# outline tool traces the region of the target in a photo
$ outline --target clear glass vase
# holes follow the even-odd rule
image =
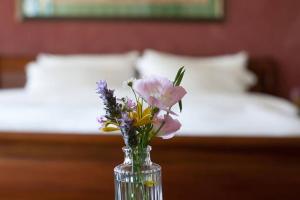
[[[138,148],[132,149],[128,147],[122,147],[125,157],[124,162],[114,168],[115,188],[115,200],[162,200],[161,168],[158,164],[151,162],[150,155],[151,147],[147,146],[146,148]]]

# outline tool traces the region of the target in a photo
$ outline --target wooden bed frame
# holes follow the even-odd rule
[[[170,200],[185,199],[217,200],[223,199],[234,200],[267,200],[298,199],[300,195],[300,137],[179,137],[165,141],[158,139],[153,141],[152,161],[163,165],[163,183],[164,199]],[[0,198],[7,200],[84,200],[113,199],[113,167],[120,163],[123,158],[121,150],[123,143],[121,137],[100,135],[70,134],[21,133],[1,132],[0,137]],[[24,66],[31,58],[1,58],[0,63],[1,87],[6,88],[23,86],[25,81]],[[259,78],[259,83],[253,90],[272,94],[276,94],[276,73],[273,61],[266,59],[250,61],[249,68],[256,72]]]

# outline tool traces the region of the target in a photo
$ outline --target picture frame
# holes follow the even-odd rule
[[[219,20],[224,18],[224,0],[18,0],[18,15],[23,19],[160,19],[174,19],[197,20]]]

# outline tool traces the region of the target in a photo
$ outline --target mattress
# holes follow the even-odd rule
[[[280,98],[262,94],[250,93],[232,94],[200,93],[186,96],[183,101],[183,111],[178,118],[182,124],[182,127],[178,134],[184,136],[279,136],[300,136],[300,119],[297,115],[297,110],[292,104],[285,100]],[[79,92],[76,94],[56,97],[44,96],[33,96],[29,94],[23,89],[0,90],[0,131],[11,132],[52,133],[93,134],[100,134],[99,127],[96,119],[103,111],[100,100],[94,92]],[[120,88],[116,93],[120,95],[124,95],[127,93]]]

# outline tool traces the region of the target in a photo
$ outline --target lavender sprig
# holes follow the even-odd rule
[[[100,98],[102,99],[106,113],[105,118],[106,118],[117,123],[118,124],[123,136],[125,144],[130,147],[135,147],[138,143],[135,129],[133,126],[133,120],[129,118],[128,114],[126,112],[122,112],[122,104],[117,102],[117,100],[118,100],[124,103],[126,108],[125,111],[129,110],[127,109],[131,109],[136,105],[129,99],[117,99],[114,95],[114,90],[111,90],[107,88],[107,82],[103,80],[100,80],[97,84],[97,93],[100,94]],[[102,117],[102,118],[98,120],[100,124],[107,121],[107,120]]]
[[[116,98],[114,95],[114,90],[111,90],[107,88],[107,82],[103,80],[99,80],[101,81],[97,82],[97,93],[100,94],[100,98],[103,100],[104,108],[106,112],[106,113],[105,117],[108,119],[113,120],[121,118],[121,108],[122,106],[118,103]]]
[[[132,148],[136,146],[138,143],[137,138],[136,131],[133,125],[133,120],[129,118],[127,113],[123,113],[122,116],[123,117],[119,120],[120,124],[120,129],[122,133],[124,141],[126,146],[128,146]]]

